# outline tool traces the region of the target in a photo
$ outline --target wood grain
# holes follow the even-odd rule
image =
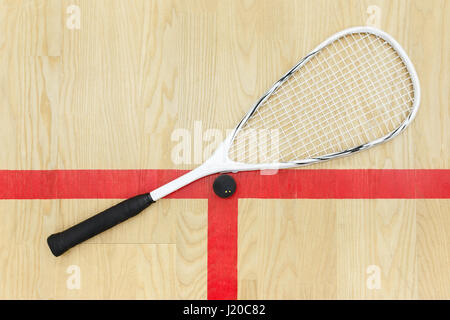
[[[391,142],[355,156],[315,165],[308,168],[415,168],[450,169],[449,88],[450,40],[449,36],[450,2],[443,0],[356,0],[344,1],[322,0],[189,1],[105,0],[0,0],[0,113],[0,169],[191,169],[207,156],[208,141],[200,140],[209,128],[221,139],[271,84],[325,38],[347,27],[366,24],[368,5],[376,5],[381,9],[380,26],[402,45],[417,69],[422,87],[422,103],[416,119],[408,130]],[[240,199],[239,206],[238,298],[307,299],[450,299],[449,200],[262,200]],[[2,219],[0,226],[0,299],[122,299],[206,298],[207,222],[207,200],[166,200],[153,206],[153,210],[97,237],[57,259],[51,256],[45,244],[48,235],[115,203],[117,199],[105,200],[0,200]],[[187,130],[196,148],[187,162],[176,162],[172,154],[176,129]],[[378,265],[381,271],[381,289],[371,290],[366,286],[368,265]],[[67,267],[79,265],[82,277],[81,289],[67,289]],[[81,29],[70,29],[66,26],[69,5],[78,5],[81,10]]]
[[[239,239],[238,272],[238,299],[336,299],[336,256],[337,252],[336,231],[336,213],[335,202],[328,200],[313,201],[309,200],[241,200],[239,204],[239,228],[238,235]]]

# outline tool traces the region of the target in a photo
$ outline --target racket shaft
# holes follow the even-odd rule
[[[153,200],[156,201],[189,184],[203,177],[219,172],[221,170],[209,164],[213,161],[210,159],[202,165],[194,169],[162,186],[150,192],[150,194]]]

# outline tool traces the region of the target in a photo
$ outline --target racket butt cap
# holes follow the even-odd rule
[[[61,239],[58,237],[59,233],[58,233],[50,235],[47,239],[47,243],[53,255],[56,257],[60,256],[61,254],[65,252],[65,250],[63,250],[58,240]]]

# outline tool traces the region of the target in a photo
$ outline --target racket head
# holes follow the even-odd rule
[[[310,164],[352,154],[387,141],[395,137],[407,127],[415,117],[419,106],[420,96],[419,80],[412,64],[403,49],[392,37],[380,30],[368,27],[356,27],[341,31],[322,43],[288,72],[265,93],[239,123],[233,133],[228,136],[205,163],[182,176],[154,190],[150,194],[155,201],[190,183],[203,177],[214,173],[287,168]],[[272,134],[270,129],[274,128],[280,133],[280,146],[291,146],[299,147],[295,144],[303,142],[303,146],[314,146],[316,153],[287,152],[288,157],[251,161],[245,158],[251,155],[249,151],[242,152],[243,160],[233,156],[233,152],[240,152],[239,139],[256,118],[262,115],[267,106],[278,107],[282,116],[275,125],[261,126],[265,133],[266,137]],[[370,110],[375,111],[368,120],[374,125],[379,125],[378,120],[384,115],[388,116],[385,126],[377,127],[366,140],[355,140],[353,132],[335,131],[340,123],[335,119],[350,123],[352,119],[360,119],[355,115],[369,115]],[[364,59],[357,61],[342,56],[340,61],[330,60],[333,55],[332,46],[336,53],[340,47],[333,44],[340,44],[342,49],[348,49],[350,42],[362,39],[350,52],[349,58],[352,52],[358,54],[365,40],[370,40],[366,45]],[[328,117],[316,119],[322,123],[313,127],[316,123],[309,113],[299,114],[305,110],[319,114],[328,110]],[[310,78],[304,79],[304,86],[292,87],[297,75],[301,75],[306,69]],[[381,48],[385,48],[374,56],[382,59],[368,61],[371,51]],[[343,137],[350,138],[351,143],[332,143]],[[329,74],[324,74],[328,67],[333,67],[335,79]],[[320,68],[313,63],[323,58],[329,65],[322,63]],[[379,77],[385,80],[379,83],[363,80],[372,77],[375,81]],[[287,97],[280,98],[278,94],[283,92],[283,88],[292,88],[284,92]],[[284,140],[282,135],[289,131],[293,135]],[[286,105],[278,103],[286,98],[292,100]],[[386,65],[382,54],[391,57]],[[387,109],[387,113],[383,113],[384,108],[378,108],[380,102]],[[258,140],[249,146],[261,147]],[[392,73],[391,67],[398,68],[397,73]],[[402,96],[404,92],[410,97],[405,100]],[[360,70],[358,79],[358,73],[352,74],[352,70]],[[274,106],[271,99],[280,100]],[[404,104],[394,104],[399,98]],[[333,142],[326,147],[324,140]],[[373,101],[369,101],[365,94],[369,94]],[[338,103],[342,103],[339,109],[334,109]],[[308,96],[307,104],[301,99]],[[305,88],[309,90],[297,92],[300,88]],[[399,108],[401,113],[391,113]],[[328,132],[320,128],[329,128]],[[318,84],[314,80],[321,79]],[[319,110],[321,106],[328,107]],[[341,84],[342,78],[345,84]]]
[[[391,36],[380,30],[370,27],[356,27],[341,31],[323,42],[289,71],[266,92],[240,122],[232,135],[227,138],[220,153],[225,155],[226,161],[235,171],[293,167],[328,160],[357,152],[388,141],[396,136],[408,126],[416,115],[420,102],[420,90],[419,81],[413,65],[403,49]],[[274,157],[255,158],[255,152],[259,154],[262,143],[267,143],[267,139],[261,139],[260,131],[271,140],[274,129],[278,134],[279,148]],[[256,134],[256,144],[241,142],[254,139]]]

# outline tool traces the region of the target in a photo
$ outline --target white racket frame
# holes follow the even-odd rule
[[[240,122],[235,129],[219,146],[211,157],[200,166],[180,177],[150,192],[150,195],[154,201],[158,200],[190,183],[201,178],[215,173],[260,170],[267,170],[291,168],[329,160],[335,158],[349,155],[372,147],[390,140],[402,132],[412,121],[416,115],[420,102],[420,90],[419,81],[415,70],[409,58],[403,49],[390,35],[376,28],[363,26],[346,29],[335,34],[323,42],[291,69],[266,92]],[[285,82],[289,77],[306,63],[316,54],[331,43],[340,38],[349,35],[359,33],[369,33],[381,38],[390,44],[404,62],[411,77],[414,95],[413,100],[413,105],[410,113],[402,124],[388,134],[375,140],[344,151],[329,154],[318,157],[287,162],[251,164],[237,162],[232,160],[228,156],[228,152],[237,134],[261,104],[269,98],[273,92]]]

